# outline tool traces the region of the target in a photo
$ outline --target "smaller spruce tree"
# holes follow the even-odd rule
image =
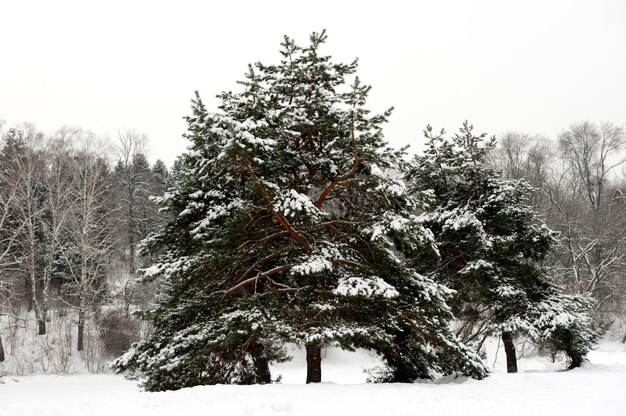
[[[424,155],[415,157],[406,175],[414,192],[432,192],[431,210],[421,215],[421,224],[432,231],[439,253],[439,257],[426,257],[418,253],[410,259],[416,268],[456,291],[451,304],[454,315],[462,321],[458,332],[463,340],[480,348],[486,337],[495,334],[501,334],[507,357],[508,372],[517,372],[514,338],[520,335],[526,335],[539,342],[567,353],[573,366],[577,366],[601,333],[592,323],[588,301],[580,297],[565,295],[551,280],[547,270],[540,264],[555,246],[558,236],[541,222],[526,201],[532,188],[524,181],[508,180],[485,163],[486,155],[495,147],[495,138],[487,138],[486,134],[475,136],[467,121],[452,139],[445,138],[443,131],[436,135],[429,125],[426,130],[427,146]]]

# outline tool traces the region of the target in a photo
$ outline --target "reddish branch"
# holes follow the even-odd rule
[[[320,224],[324,227],[336,234],[341,235],[342,233],[335,227],[331,224]]]
[[[238,248],[239,251],[249,244],[253,244],[251,248],[248,251],[248,253],[252,252],[255,249],[269,241],[276,239],[289,234],[288,231],[280,231],[275,233],[261,239],[257,240],[249,240],[241,244]]]
[[[365,224],[361,222],[348,221],[342,220],[331,220],[319,224],[324,227],[331,226],[336,224],[347,225],[354,225]]]
[[[242,361],[246,353],[250,348],[251,345],[256,341],[258,337],[258,333],[254,332],[247,340],[242,347],[237,359],[230,367],[227,372],[222,376],[223,384],[229,384],[228,382],[230,375],[235,369],[238,363]]]
[[[446,347],[446,345],[441,341],[437,339],[426,333],[420,328],[408,317],[404,315],[402,315],[403,320],[417,333],[424,338],[434,344],[442,347]]]
[[[238,284],[234,286],[230,289],[225,292],[225,295],[229,295],[236,292],[249,285],[257,282],[260,280],[265,279],[275,274],[291,269],[291,266],[280,266],[263,273],[260,273],[253,277],[245,280]]]
[[[248,174],[253,181],[257,183],[258,186],[266,201],[272,209],[274,217],[278,220],[281,225],[286,229],[288,233],[302,245],[306,252],[310,252],[310,246],[307,240],[296,231],[282,215],[273,208],[273,202],[271,197],[269,193],[265,187],[258,179],[252,168],[248,162],[247,166],[247,170]]]
[[[401,318],[418,334],[427,340],[436,345],[446,349],[451,352],[458,357],[462,358],[460,353],[452,348],[448,345],[440,340],[428,334],[422,330],[417,326],[413,320],[404,314],[401,314]]]
[[[284,254],[287,250],[283,250],[269,255],[260,259],[251,266],[246,271],[238,280],[238,282],[240,282],[256,269],[263,264]]]
[[[312,130],[309,129],[306,134],[307,140],[312,151],[315,151],[315,143],[314,145]],[[313,115],[311,114],[309,117],[310,117]]]
[[[351,170],[339,177],[334,180],[322,193],[315,205],[318,209],[321,209],[325,201],[336,185],[345,180],[350,178],[355,175],[358,169],[359,163],[359,159],[358,155],[356,151],[356,146],[354,126],[354,121],[351,128],[351,144],[352,150],[354,157],[354,164]]]
[[[363,268],[365,267],[361,264],[355,262],[344,260],[339,260],[331,262],[336,266],[341,265],[350,267],[355,268]]]

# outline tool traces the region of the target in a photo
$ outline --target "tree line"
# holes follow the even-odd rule
[[[4,318],[2,332],[6,331],[10,321],[16,326],[25,319],[35,318],[37,335],[46,335],[54,310],[71,311],[74,328],[73,350],[83,351],[86,324],[102,318],[102,305],[115,305],[129,317],[131,305],[138,303],[135,279],[137,265],[136,244],[160,227],[163,217],[149,197],[154,194],[162,194],[170,182],[170,173],[162,160],[150,165],[145,154],[147,137],[132,131],[120,132],[118,145],[114,146],[90,132],[77,128],[64,128],[49,136],[38,131],[31,125],[26,124],[6,130],[2,135],[0,158],[0,319]],[[16,357],[22,353],[18,344],[9,354]],[[0,361],[4,360],[7,352],[0,346]],[[4,333],[0,332],[0,345]]]

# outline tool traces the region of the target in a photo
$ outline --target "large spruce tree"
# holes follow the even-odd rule
[[[280,346],[289,341],[307,347],[307,382],[321,381],[321,346],[333,344],[348,349],[360,347],[379,351],[389,365],[381,380],[409,381],[439,373],[460,372],[481,378],[486,372],[479,358],[449,331],[450,310],[446,303],[452,293],[446,287],[422,275],[404,261],[402,250],[436,252],[429,244],[433,235],[418,223],[413,213],[421,207],[421,194],[408,196],[403,183],[384,173],[401,169],[402,152],[391,150],[384,141],[381,128],[391,112],[373,116],[364,106],[369,89],[355,77],[356,63],[340,64],[318,53],[326,38],[324,32],[311,35],[308,47],[300,47],[287,37],[282,44],[280,65],[251,65],[239,93],[222,93],[219,112],[209,113],[197,94],[193,104],[193,115],[187,118],[190,150],[178,160],[177,185],[159,200],[173,220],[162,231],[145,243],[145,249],[157,257],[154,266],[144,271],[145,279],[159,279],[161,288],[157,306],[143,314],[153,323],[154,333],[115,362],[115,369],[141,375],[148,390],[172,389],[200,384],[271,382],[268,361],[282,358]]]
[[[416,268],[456,291],[451,303],[454,315],[460,319],[459,334],[463,340],[480,348],[486,337],[500,334],[504,344],[509,372],[517,372],[516,354],[513,341],[516,336],[525,335],[553,349],[566,352],[572,366],[578,366],[600,334],[589,314],[589,301],[586,297],[565,295],[552,281],[546,268],[540,265],[554,247],[558,236],[541,222],[526,200],[532,188],[522,180],[508,180],[486,164],[486,155],[495,147],[495,138],[487,138],[486,134],[475,136],[470,125],[466,122],[457,134],[450,139],[446,138],[443,131],[436,135],[429,126],[425,131],[427,147],[423,155],[416,156],[408,173],[408,179],[414,192],[432,191],[431,209],[421,216],[420,223],[432,231],[439,251],[439,257],[414,255],[410,261]]]

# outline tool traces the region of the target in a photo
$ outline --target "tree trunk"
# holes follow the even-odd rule
[[[259,379],[260,384],[270,384],[272,380],[271,379],[271,374],[268,361],[262,344],[254,342],[249,351],[252,356],[253,360]]]
[[[36,263],[34,255],[32,252],[28,258],[29,273],[31,294],[32,303],[38,327],[38,335],[42,335],[46,334],[45,314],[40,303],[40,298],[43,298],[43,293],[39,296],[39,288],[38,281],[35,270],[36,270]],[[31,249],[34,253],[34,248],[31,247]]]
[[[3,347],[1,335],[0,336],[0,362],[4,362],[5,358],[4,348]]]
[[[79,311],[78,329],[77,344],[77,351],[83,351],[84,347],[84,320],[83,313]]]
[[[569,359],[570,359],[570,363],[568,367],[568,369],[573,369],[581,366],[582,363],[584,359],[584,356],[577,351],[569,345],[569,346],[565,348],[565,352]]]
[[[41,311],[41,306],[37,298],[37,294],[35,288],[34,290],[35,285],[33,285],[33,289],[31,293],[31,300],[33,307],[35,311],[35,318],[37,321],[37,335],[46,335],[46,317],[42,310]]]
[[[512,334],[509,332],[502,332],[502,338],[506,355],[507,365],[507,373],[518,373],[515,346],[513,342]]]
[[[389,348],[385,348],[382,352],[383,357],[390,369],[392,370],[388,377],[376,381],[399,383],[411,383],[422,375],[418,373],[411,347],[408,345],[409,333],[403,330],[396,335],[393,345]]]
[[[306,351],[307,373],[306,383],[316,383],[321,382],[321,345],[317,344],[306,344]]]
[[[33,302],[32,294],[28,297],[28,301],[27,312],[32,312],[34,307]],[[27,289],[30,294],[31,291],[30,286],[28,283],[28,278],[26,278],[27,283],[25,285],[25,289]]]
[[[37,320],[38,328],[38,335],[45,335],[46,333],[46,326],[45,317],[43,317]]]
[[[129,208],[128,213],[129,228],[128,229],[129,258],[129,272],[133,275],[135,272],[135,253],[134,230],[134,226],[133,222],[134,220],[133,197],[133,192],[130,192]]]

